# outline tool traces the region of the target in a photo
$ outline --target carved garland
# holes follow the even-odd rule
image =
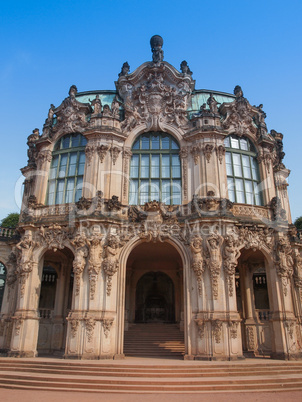
[[[125,150],[123,151],[124,161],[124,167],[123,171],[124,175],[123,181],[123,196],[125,200],[127,195],[128,182],[127,178],[129,174],[129,161],[132,155],[131,151],[127,150]]]
[[[212,144],[206,144],[203,148],[203,152],[208,163],[210,162],[211,157],[214,147]]]
[[[223,322],[218,320],[214,320],[212,323],[212,329],[214,338],[216,343],[221,343],[222,335],[222,326]]]
[[[99,156],[101,164],[102,163],[103,163],[107,152],[109,148],[109,146],[103,144],[97,147],[97,152]]]
[[[180,150],[179,154],[182,162],[183,180],[183,194],[185,199],[187,199],[188,195],[188,173],[187,175],[188,168],[188,164],[187,160],[188,156],[188,152],[187,148],[184,148]]]
[[[205,321],[201,319],[195,319],[195,322],[198,328],[199,339],[200,337],[201,341],[204,337],[205,333]]]
[[[114,320],[113,318],[108,318],[110,319],[103,319],[101,320],[103,325],[103,329],[105,337],[108,338],[110,331],[111,328]]]

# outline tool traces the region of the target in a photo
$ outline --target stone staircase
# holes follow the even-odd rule
[[[212,392],[216,393],[237,392],[302,391],[302,362],[292,362],[260,360],[229,362],[208,362],[146,359],[140,358],[130,358],[120,361],[74,361],[55,359],[26,359],[0,358],[0,388],[31,390],[38,390],[95,393],[171,393],[175,394]]]
[[[183,359],[185,350],[184,343],[184,333],[180,331],[176,324],[154,323],[146,323],[142,324],[130,324],[128,331],[125,331],[124,336],[124,350],[125,356],[133,356],[158,358]]]

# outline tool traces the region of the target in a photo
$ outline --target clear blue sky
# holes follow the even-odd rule
[[[302,75],[302,1],[256,0],[142,1],[95,0],[85,1],[14,1],[0,2],[0,32],[1,44],[0,67],[1,153],[0,186],[1,190],[0,207],[0,220],[8,214],[19,210],[15,200],[15,185],[23,182],[19,169],[27,164],[27,137],[36,126],[41,130],[51,102],[57,107],[67,95],[70,85],[76,84],[79,91],[102,89],[115,89],[114,83],[124,61],[128,61],[132,71],[142,63],[151,59],[149,40],[152,35],[159,34],[164,38],[165,60],[178,68],[182,60],[187,60],[195,80],[197,89],[210,89],[232,93],[236,84],[241,85],[245,96],[252,105],[263,103],[267,118],[268,129],[274,129],[284,134],[285,165],[292,171],[289,180],[289,190],[293,219],[302,214],[301,164],[302,154],[301,111]]]

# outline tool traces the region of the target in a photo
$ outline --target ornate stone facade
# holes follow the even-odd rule
[[[283,163],[283,135],[273,130],[268,133],[262,106],[251,106],[239,86],[235,86],[234,95],[197,89],[187,62],[183,61],[179,71],[164,60],[162,37],[156,36],[151,39],[152,61],[146,62],[130,73],[129,63],[125,62],[116,82],[116,91],[78,92],[75,85],[70,87],[69,95],[58,108],[51,104],[41,135],[36,128],[28,138],[28,165],[21,170],[25,177],[25,190],[17,238],[0,242],[0,259],[6,270],[6,283],[0,315],[0,352],[12,356],[35,356],[40,353],[61,354],[68,358],[98,359],[124,357],[124,331],[137,322],[176,322],[183,335],[186,347],[184,358],[190,359],[227,360],[259,355],[285,359],[301,357],[302,244],[294,233],[291,222],[286,179],[289,173]],[[240,169],[233,160],[244,160]],[[144,199],[143,186],[150,192]],[[168,190],[170,199],[163,199]],[[130,202],[131,198],[144,201]]]

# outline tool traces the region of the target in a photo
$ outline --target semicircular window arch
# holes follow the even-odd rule
[[[169,134],[162,132],[149,132],[141,135],[137,138],[132,147],[132,153],[130,169],[130,177],[129,200],[129,205],[141,205],[154,200],[165,203],[168,205],[181,205],[181,167],[179,154],[180,148],[176,140]]]
[[[46,202],[49,205],[71,203],[78,201],[82,194],[83,181],[85,162],[85,148],[87,141],[83,135],[77,133],[63,136],[56,142],[52,155],[52,160],[49,174],[47,195]]]
[[[256,149],[252,142],[247,137],[239,137],[235,135],[231,135],[226,138],[224,142],[226,149],[225,160],[226,158],[226,165],[228,188],[228,194],[229,198],[232,202],[256,205],[263,205],[263,200],[261,192],[260,183],[261,182]]]

